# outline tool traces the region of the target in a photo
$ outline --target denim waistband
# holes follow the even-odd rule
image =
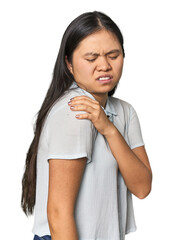
[[[51,240],[51,236],[49,235],[47,235],[40,237],[38,235],[34,235],[34,239],[32,240]]]

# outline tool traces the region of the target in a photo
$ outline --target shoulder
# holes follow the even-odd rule
[[[50,118],[57,113],[61,113],[62,114],[68,111],[68,113],[72,113],[71,109],[69,112],[69,108],[70,110],[68,103],[72,97],[79,96],[81,95],[81,92],[79,88],[74,88],[72,89],[68,89],[68,90],[64,92],[64,94],[55,101],[52,106],[49,110],[48,116],[46,117]]]
[[[129,115],[132,108],[133,108],[132,104],[131,104],[128,102],[119,98],[113,97],[114,96],[109,96],[109,99],[111,103],[115,109],[115,111],[119,114],[123,114],[121,113]]]
[[[111,103],[112,107],[117,114],[119,116],[117,116],[122,124],[126,126],[129,126],[130,123],[135,121],[139,121],[138,116],[136,111],[132,105],[132,104],[124,100],[110,96],[109,99]]]
[[[68,103],[70,100],[70,98],[77,96],[81,96],[83,94],[82,93],[79,88],[75,88],[67,90],[60,98],[59,98],[55,101],[51,108],[50,108],[45,120],[45,126],[50,127],[59,127],[57,126],[62,127],[68,129],[68,127],[76,129],[77,127],[80,129],[87,128],[91,128],[93,129],[94,127],[92,123],[89,119],[84,119],[80,120],[75,117],[77,113],[80,114],[82,114],[86,112],[84,111],[72,111],[69,106]]]

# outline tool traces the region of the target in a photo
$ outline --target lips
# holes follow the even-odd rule
[[[111,75],[105,74],[107,75],[102,75],[97,78],[96,80],[102,81],[107,80],[109,80],[113,78],[113,76]]]

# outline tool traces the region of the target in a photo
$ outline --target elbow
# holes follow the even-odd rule
[[[66,219],[62,219],[62,218],[59,214],[59,212],[55,209],[54,211],[50,210],[52,211],[47,211],[47,218],[50,231],[51,235],[52,236],[56,236],[60,234],[64,229],[62,224],[65,220]]]
[[[150,194],[152,187],[152,173],[151,171],[149,178],[148,179],[148,183],[144,182],[146,183],[141,186],[137,196],[139,199],[144,199]]]
[[[57,222],[59,218],[59,214],[57,210],[56,209],[54,210],[47,210],[47,217],[49,225],[49,226],[51,233],[54,233],[56,228],[57,228],[57,223],[59,222]]]
[[[150,189],[146,191],[145,189],[145,191],[141,191],[138,195],[137,197],[142,200],[143,199],[144,199],[150,194],[151,190],[151,187]]]
[[[137,197],[140,199],[144,199],[150,194],[151,190],[151,181],[147,186],[141,187],[139,192],[138,193]]]
[[[66,210],[65,212],[60,210],[55,209],[53,210],[48,210],[47,213],[48,223],[50,231],[53,240],[54,239],[64,239],[63,237],[66,232],[66,231],[68,227],[69,231],[67,231],[69,235],[72,235],[75,231],[74,226],[75,228],[75,220],[73,214],[72,215],[70,211],[67,212]],[[70,239],[70,236],[65,237],[65,239]],[[77,239],[76,237],[75,239]]]
[[[48,221],[50,221],[54,220],[58,218],[59,213],[57,209],[50,209],[52,210],[47,210],[47,213]]]
[[[69,210],[70,211],[64,210],[62,211],[61,209],[57,208],[51,208],[49,209],[48,207],[47,212],[47,217],[49,225],[51,228],[53,232],[57,227],[57,225],[58,225],[67,220],[72,218],[73,216],[73,212]]]

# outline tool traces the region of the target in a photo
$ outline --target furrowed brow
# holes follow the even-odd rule
[[[82,56],[86,57],[87,56],[92,56],[96,57],[100,56],[100,54],[92,52],[87,52],[89,53],[86,53]],[[120,53],[120,50],[118,49],[114,49],[105,54],[106,55],[112,54],[115,53]]]
[[[105,54],[106,55],[112,54],[115,53],[120,53],[120,50],[118,49],[114,49]]]
[[[96,56],[96,57],[100,55],[97,53],[91,52],[87,52],[89,53],[85,53],[84,56],[84,57],[87,56]]]

